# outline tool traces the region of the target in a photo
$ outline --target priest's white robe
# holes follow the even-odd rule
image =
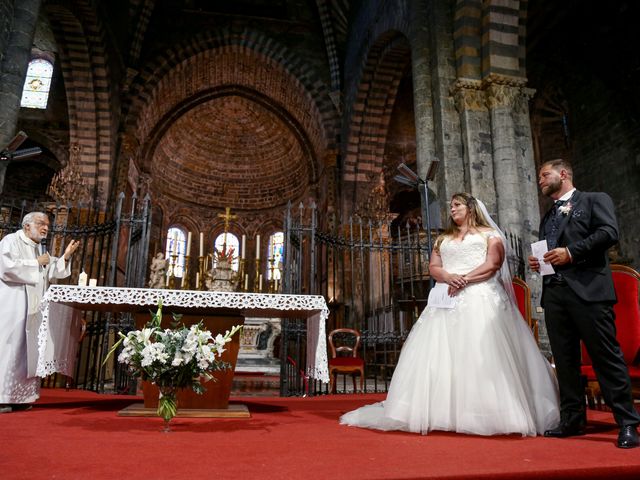
[[[52,256],[49,265],[42,267],[38,264],[39,246],[21,230],[3,238],[0,242],[0,404],[34,402],[39,396],[41,378],[35,376],[34,366],[38,359],[38,332],[41,316],[39,306],[42,298],[52,279],[70,276],[70,262],[65,262],[64,257],[57,258]]]

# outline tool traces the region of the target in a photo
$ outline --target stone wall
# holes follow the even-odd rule
[[[577,188],[587,191],[603,191],[611,195],[616,207],[620,230],[619,261],[630,262],[636,269],[640,267],[640,119],[634,117],[626,107],[624,98],[609,90],[601,83],[594,79],[588,81],[576,79],[571,88],[566,89],[569,101],[572,106],[570,128],[575,146],[573,155],[574,179]]]

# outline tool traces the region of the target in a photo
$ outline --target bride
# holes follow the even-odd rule
[[[519,313],[505,256],[506,242],[503,234],[491,219],[483,203],[466,193],[453,194],[450,206],[450,227],[436,241],[430,262],[430,273],[455,303],[449,308],[438,308],[429,303],[416,322],[405,343],[384,402],[365,406],[347,413],[340,418],[341,424],[384,430],[401,430],[426,434],[430,431],[437,430],[483,435],[518,433],[533,436],[557,425],[559,421],[558,388],[552,368],[542,355],[525,321]]]

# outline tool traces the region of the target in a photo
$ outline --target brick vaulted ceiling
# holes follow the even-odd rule
[[[256,210],[276,207],[301,196],[310,181],[309,158],[300,139],[285,120],[262,104],[249,98],[231,94],[210,99],[192,108],[171,123],[157,143],[151,167],[155,187],[166,196],[182,203],[189,203],[207,207],[218,207],[229,206],[236,210]]]

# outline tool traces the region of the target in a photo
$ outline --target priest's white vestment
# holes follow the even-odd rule
[[[33,402],[38,398],[41,379],[35,376],[35,369],[38,359],[38,333],[41,315],[39,307],[41,299],[49,285],[50,279],[63,278],[70,276],[70,262],[65,262],[64,257],[57,258],[52,256],[49,264],[45,267],[38,265],[39,244],[28,238],[24,231],[20,230],[3,238],[0,242],[0,404]]]

